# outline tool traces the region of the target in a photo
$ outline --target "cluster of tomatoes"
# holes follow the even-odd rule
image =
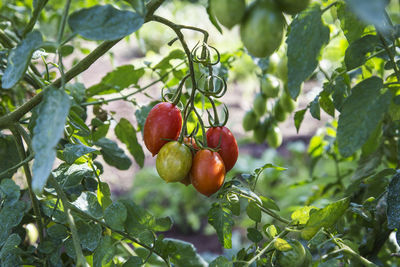
[[[182,117],[181,112],[176,105],[166,102],[161,102],[152,108],[147,118],[143,129],[144,143],[153,156],[157,155],[156,164],[157,171],[161,178],[168,182],[181,182],[187,185],[192,184],[197,191],[209,197],[220,189],[224,182],[226,172],[232,169],[236,162],[238,157],[238,146],[235,138],[229,129],[225,126],[211,127],[207,130],[206,134],[207,146],[197,143],[193,137],[184,137],[181,135],[182,125]]]

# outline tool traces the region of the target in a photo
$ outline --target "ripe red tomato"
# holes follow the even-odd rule
[[[207,142],[208,146],[212,148],[216,148],[220,144],[219,148],[220,148],[218,152],[222,158],[225,165],[226,171],[227,172],[232,169],[236,162],[238,157],[238,146],[235,138],[231,132],[227,127],[223,126],[224,127],[217,127],[209,128],[206,134],[207,138]]]
[[[216,152],[205,149],[197,152],[193,159],[192,166],[190,174],[191,176],[191,182],[197,191],[207,196],[210,196],[219,190],[219,189],[223,184],[225,177],[225,167],[222,159],[220,155]]]
[[[182,126],[182,118],[180,110],[174,105],[166,102],[162,102],[154,106],[147,117],[144,126],[143,132],[144,142],[147,148],[152,154],[154,156],[158,153],[162,146],[169,141],[164,139],[176,140],[179,136]]]

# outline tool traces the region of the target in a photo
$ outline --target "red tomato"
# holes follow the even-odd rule
[[[231,132],[227,127],[223,126],[224,127],[217,127],[209,128],[206,134],[208,146],[212,148],[216,148],[220,144],[219,148],[220,148],[218,152],[222,158],[225,165],[226,171],[227,172],[232,169],[236,162],[238,157],[238,146],[235,138]]]
[[[222,159],[220,155],[216,152],[208,150],[199,150],[195,155],[192,164],[191,173],[190,171],[191,178],[191,182],[197,191],[207,196],[210,196],[219,190],[219,188],[223,185],[225,177],[225,167]]]
[[[154,156],[158,153],[162,146],[169,141],[164,139],[176,140],[179,136],[182,126],[182,118],[180,110],[176,106],[166,102],[162,102],[154,106],[147,117],[144,126],[143,134],[144,138],[144,142],[147,148],[152,154]]]

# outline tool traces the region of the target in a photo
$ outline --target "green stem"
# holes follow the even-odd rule
[[[320,12],[323,13],[325,12],[338,3],[339,2],[335,2],[329,5]]]
[[[285,229],[284,231],[283,231],[268,243],[261,251],[250,260],[248,261],[246,265],[249,266],[255,261],[259,258],[268,250],[272,247],[277,239],[285,236],[290,232]]]
[[[398,82],[400,82],[400,71],[397,65],[395,60],[395,56],[393,55],[392,51],[389,47],[384,38],[381,34],[382,33],[378,33],[380,39],[383,45],[385,50],[387,53],[392,64],[394,72],[395,72],[397,79]]]
[[[31,161],[34,157],[34,154],[29,154],[29,156],[25,158],[25,159],[14,166],[0,173],[0,177],[1,177],[8,174],[10,172],[12,172],[16,170],[20,167]]]
[[[37,2],[37,6],[34,10],[31,18],[29,22],[26,26],[23,32],[23,37],[32,30],[39,16],[41,11],[44,7],[47,4],[48,0],[40,0]]]
[[[76,266],[87,266],[87,263],[82,251],[82,249],[80,245],[80,241],[77,229],[75,223],[74,219],[71,213],[71,208],[70,210],[71,205],[68,200],[68,199],[63,190],[56,180],[51,174],[49,177],[49,181],[55,189],[57,193],[57,194],[60,198],[64,208],[64,210],[67,215],[67,217],[72,236],[73,243],[75,252],[77,256],[77,262]]]
[[[62,17],[59,30],[58,32],[58,36],[57,40],[58,44],[60,44],[62,40],[63,35],[65,27],[68,14],[71,2],[71,0],[67,0],[67,3],[66,3],[64,8]]]
[[[23,165],[26,178],[30,197],[32,204],[33,209],[35,216],[35,220],[38,227],[39,237],[39,242],[43,241],[43,230],[44,230],[43,226],[42,217],[40,212],[39,203],[33,191],[32,186],[32,178],[31,173],[29,167],[28,161],[23,164]],[[14,127],[10,127],[11,133],[12,131],[17,146],[17,150],[21,161],[26,161],[27,158],[21,137],[21,136],[17,128],[18,127],[12,126]]]

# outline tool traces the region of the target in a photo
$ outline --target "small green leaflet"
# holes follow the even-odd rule
[[[50,88],[45,91],[43,100],[39,107],[38,117],[36,121],[36,124],[33,130],[34,136],[33,134],[32,146],[35,153],[35,160],[32,167],[33,175],[32,187],[36,194],[40,193],[45,185],[52,168],[56,156],[56,152],[55,148],[63,134],[64,127],[70,106],[70,96],[60,89]]]
[[[329,28],[323,23],[321,18],[322,12],[318,4],[315,4],[295,17],[290,26],[290,31],[287,39],[288,49],[287,53],[288,57],[288,87],[290,95],[293,99],[296,99],[300,93],[301,85],[314,71],[318,64],[318,58],[320,54],[321,48],[329,42]]]
[[[305,109],[297,111],[294,116],[295,127],[296,127],[297,132],[298,132],[302,122],[304,118],[304,116],[308,108],[305,108]]]
[[[26,71],[34,51],[39,48],[43,41],[41,33],[38,31],[33,31],[26,36],[16,47],[12,49],[8,57],[7,67],[2,78],[2,88],[7,89],[11,88],[22,78]]]
[[[129,11],[121,10],[117,9],[110,5],[105,5],[103,6],[97,5],[92,7],[79,10],[73,13],[69,16],[68,23],[72,31],[81,35],[85,38],[92,40],[116,40],[124,37],[138,30],[143,25],[144,21],[143,17],[137,13]]]
[[[218,238],[223,247],[228,249],[232,247],[232,239],[231,241],[232,233],[232,227],[234,223],[231,210],[226,207],[215,204],[209,211],[208,216],[208,221],[215,229],[217,233]]]

